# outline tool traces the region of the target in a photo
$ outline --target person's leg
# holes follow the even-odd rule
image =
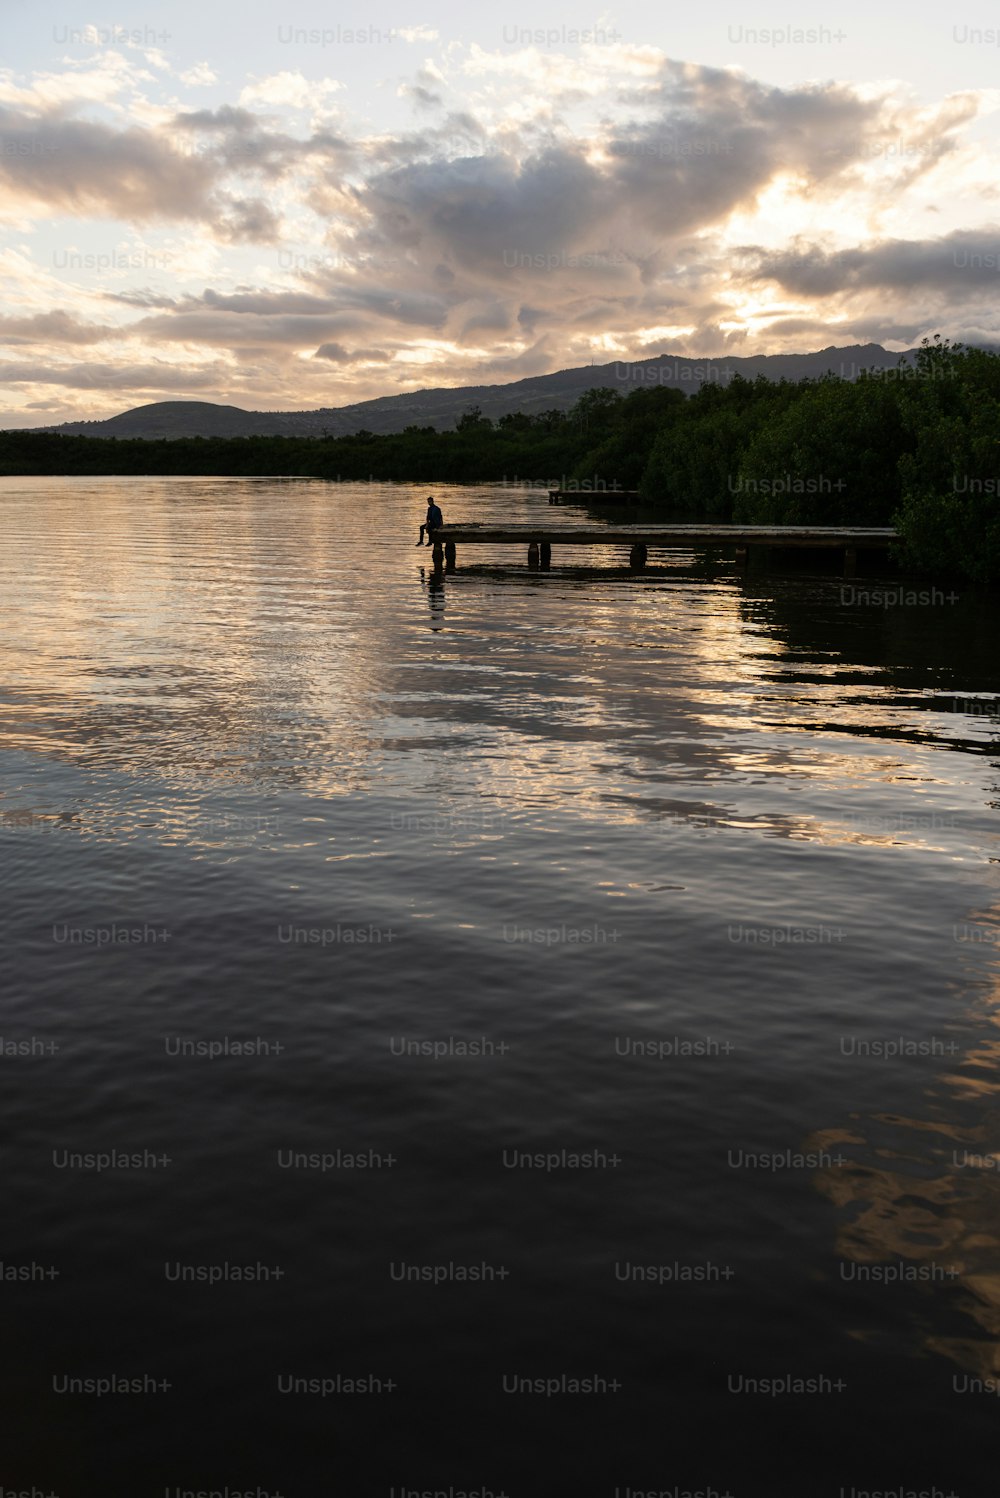
[[[418,547],[423,545],[424,534],[426,527],[424,524],[421,524],[420,529],[418,542],[416,544]]]

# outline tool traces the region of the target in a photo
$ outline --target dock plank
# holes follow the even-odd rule
[[[803,526],[667,525],[585,525],[561,527],[549,525],[498,526],[468,522],[445,525],[434,533],[435,541],[460,545],[588,545],[644,545],[649,548],[684,548],[769,546],[790,546],[830,548],[885,549],[898,537],[895,528],[846,528]]]

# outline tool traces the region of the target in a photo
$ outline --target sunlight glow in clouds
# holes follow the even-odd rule
[[[997,88],[982,86],[921,98],[902,82],[763,82],[744,53],[724,67],[677,59],[642,37],[564,47],[462,39],[415,15],[366,44],[276,48],[273,23],[255,67],[234,67],[222,50],[192,55],[142,19],[83,24],[29,65],[0,69],[0,319],[6,425],[103,416],[148,401],[189,396],[261,409],[325,407],[424,386],[495,382],[615,358],[788,351],[873,340],[901,349],[934,332],[1000,341]]]

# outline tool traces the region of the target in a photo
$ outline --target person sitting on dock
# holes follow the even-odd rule
[[[432,532],[443,525],[443,516],[441,510],[434,501],[433,496],[428,496],[428,506],[425,523],[421,525],[417,546],[422,546],[425,530],[427,533],[427,546],[432,545]]]

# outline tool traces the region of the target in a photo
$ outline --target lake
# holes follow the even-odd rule
[[[459,548],[458,570],[437,579],[414,544],[429,488],[297,480],[0,479],[2,1002],[4,1486],[75,1495],[223,1490],[275,1495],[477,1495],[852,1494],[905,1487],[973,1497],[995,1482],[1000,1379],[1000,745],[998,597],[966,589],[922,604],[869,599],[899,580],[760,570],[678,554],[632,576],[621,552],[555,549],[551,573],[531,572],[511,549]],[[582,518],[521,485],[433,489],[447,522]]]

